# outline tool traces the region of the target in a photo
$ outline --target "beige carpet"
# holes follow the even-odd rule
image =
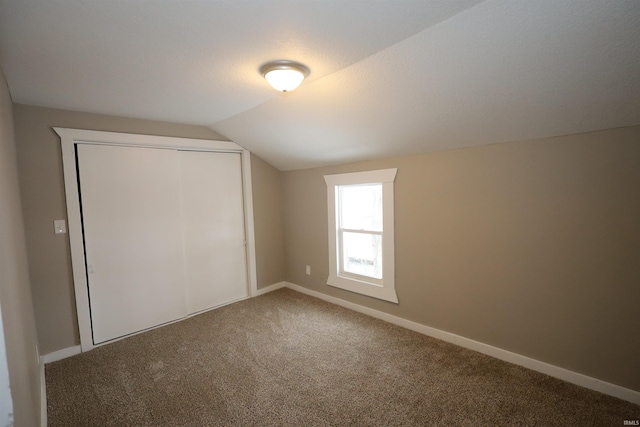
[[[640,406],[597,393],[499,360],[412,332],[287,289],[283,289],[263,296],[224,307],[181,322],[138,335],[47,366],[46,373],[49,426],[421,426],[430,425],[453,426],[519,425],[560,426],[622,426],[624,420],[640,419]]]

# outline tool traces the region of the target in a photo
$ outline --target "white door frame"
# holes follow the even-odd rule
[[[97,346],[93,344],[91,325],[87,276],[83,240],[75,146],[79,144],[100,144],[126,146],[165,148],[199,151],[240,153],[242,158],[242,169],[246,246],[248,290],[249,298],[257,295],[256,265],[250,155],[249,151],[230,141],[223,141],[144,135],[53,127],[54,131],[60,136],[61,142],[69,237],[71,253],[73,278],[81,347],[83,352],[90,350]]]

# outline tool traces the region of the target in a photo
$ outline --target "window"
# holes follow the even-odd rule
[[[393,184],[398,169],[387,169],[374,171],[329,175],[324,177],[327,184],[328,204],[329,248],[329,275],[327,284],[354,292],[397,303],[398,301],[394,284],[394,253]]]

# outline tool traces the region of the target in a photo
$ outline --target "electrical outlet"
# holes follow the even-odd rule
[[[306,267],[306,273],[307,275],[311,275],[311,268],[308,264]]]
[[[67,233],[66,222],[65,220],[55,220],[54,223],[54,233],[57,234],[63,234]]]

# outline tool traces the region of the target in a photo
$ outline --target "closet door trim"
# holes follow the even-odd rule
[[[223,141],[107,132],[53,127],[54,131],[60,136],[61,143],[68,226],[72,265],[72,270],[81,348],[83,352],[88,351],[99,345],[93,344],[90,313],[89,297],[82,228],[76,157],[76,144],[100,144],[155,148],[167,148],[192,151],[225,152],[240,153],[242,171],[245,233],[246,238],[247,276],[249,287],[249,298],[257,295],[256,267],[251,175],[250,152],[230,141]]]

